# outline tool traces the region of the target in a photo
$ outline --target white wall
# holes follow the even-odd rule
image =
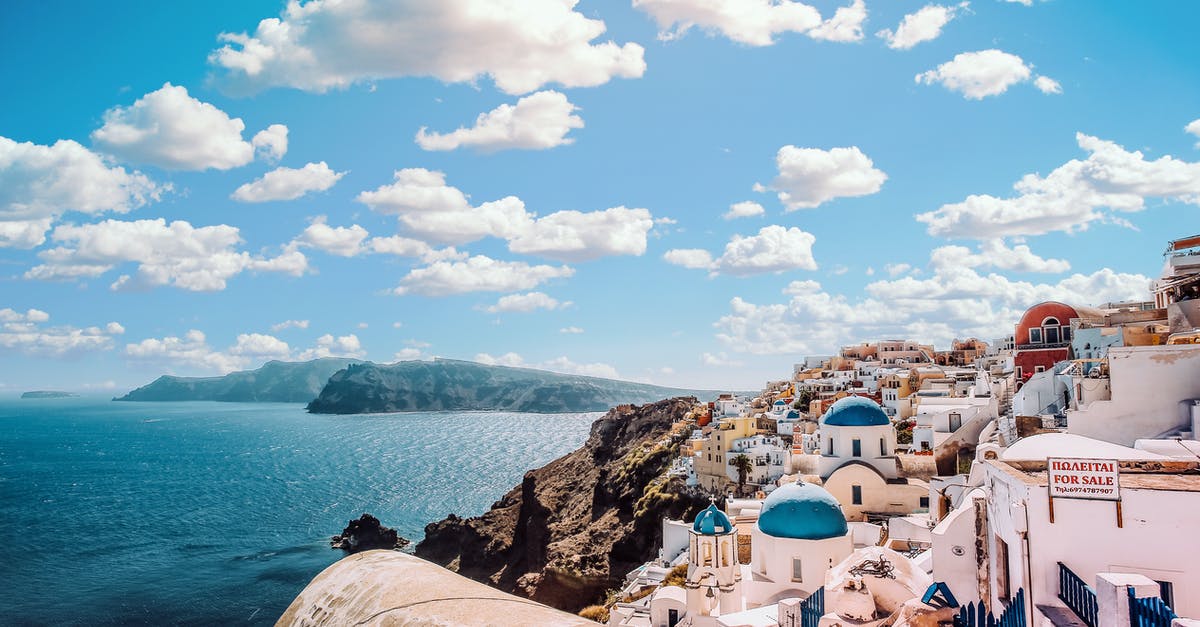
[[[806,597],[825,583],[825,574],[831,566],[837,564],[850,555],[853,550],[852,534],[848,531],[844,536],[820,540],[803,540],[772,537],[762,532],[756,525],[752,533],[752,547],[751,568],[755,575],[751,583],[743,582],[748,607],[762,605],[780,593],[791,590],[799,593],[790,596]],[[792,560],[796,557],[801,558],[801,581],[792,581]]]

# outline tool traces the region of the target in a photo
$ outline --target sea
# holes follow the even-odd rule
[[[530,471],[580,446],[598,413],[536,414],[493,412],[441,412],[336,416],[307,414],[302,404],[190,402],[166,403],[116,402],[99,398],[35,399],[0,398],[0,625],[271,625],[314,575],[344,555],[329,547],[329,537],[366,511],[414,542],[422,537],[424,526],[451,513],[464,517],[481,514]]]

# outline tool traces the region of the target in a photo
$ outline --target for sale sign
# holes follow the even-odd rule
[[[1049,458],[1047,462],[1049,495],[1053,498],[1069,498],[1119,501],[1119,469],[1117,460],[1069,458]]]

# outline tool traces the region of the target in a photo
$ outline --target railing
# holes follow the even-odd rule
[[[1098,610],[1096,592],[1072,571],[1061,562],[1058,562],[1059,570],[1059,587],[1058,598],[1064,602],[1088,627],[1096,627]]]
[[[999,618],[995,618],[986,608],[982,601],[977,605],[973,603],[960,607],[958,615],[954,619],[954,627],[1026,627],[1026,620],[1024,596],[1024,589],[1020,589]]]
[[[802,602],[800,607],[801,611],[801,627],[818,627],[821,617],[825,614],[824,605],[824,587],[819,587],[813,593]]]
[[[1128,587],[1129,599],[1130,621],[1131,627],[1168,627],[1172,624],[1172,620],[1178,617],[1170,607],[1158,597],[1137,598],[1133,587]]]

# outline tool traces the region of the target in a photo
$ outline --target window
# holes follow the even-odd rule
[[[1042,344],[1042,328],[1030,328],[1029,331],[1029,342],[1035,344]]]
[[[919,507],[921,508],[928,509],[930,501],[928,496],[924,496],[919,498]]]
[[[1172,582],[1164,581],[1155,581],[1159,584],[1160,590],[1160,597],[1167,606],[1174,607],[1173,586]]]
[[[799,558],[793,558],[792,563],[792,580],[796,582],[802,582],[802,560]]]
[[[949,427],[951,433],[956,432],[961,426],[961,415],[958,413],[949,413]]]
[[[676,609],[668,609],[668,627],[674,627],[679,621],[679,611]]]
[[[880,456],[887,456],[888,454],[886,443],[886,439],[881,437],[879,442],[880,446]]]
[[[852,439],[852,456],[857,457],[862,457],[861,448],[861,439]]]
[[[1045,367],[1040,365],[1036,366],[1035,367],[1035,373],[1040,373],[1045,371]]]
[[[833,456],[834,452],[834,438],[830,437],[829,439],[828,454]]]
[[[857,505],[862,505],[862,487],[858,485],[854,485],[852,488],[852,504]]]
[[[1011,598],[1011,584],[1009,574],[1009,556],[1008,545],[1000,538],[996,536],[996,558],[997,572],[996,576],[997,590],[997,595],[1000,599],[1005,600]]]
[[[706,542],[703,547],[703,565],[708,566],[712,566],[712,546]]]

